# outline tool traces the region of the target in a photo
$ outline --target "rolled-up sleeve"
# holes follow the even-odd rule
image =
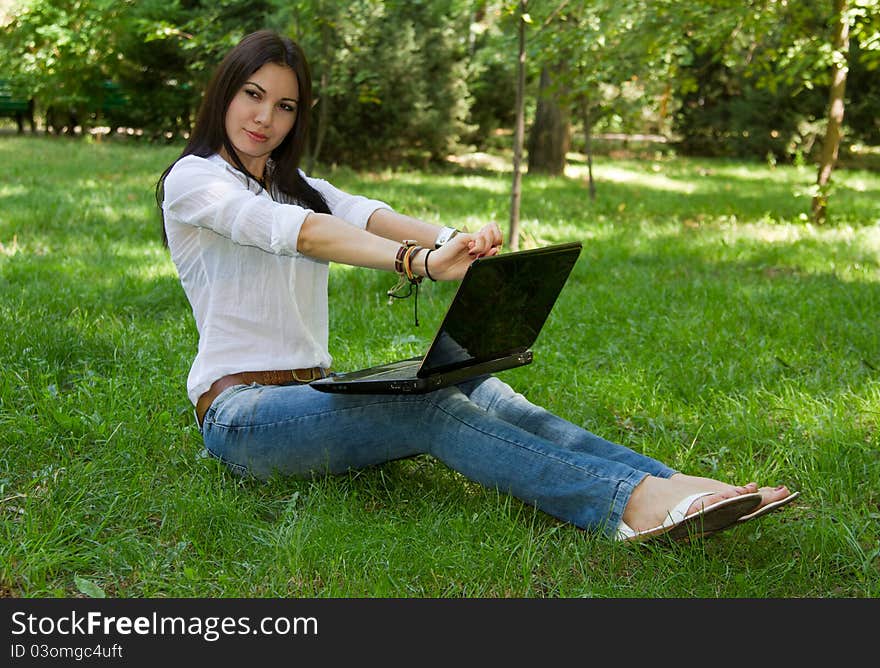
[[[292,256],[298,254],[297,243],[302,224],[311,210],[294,204],[285,204],[274,201],[263,192],[259,193],[249,190],[243,181],[222,166],[200,157],[186,156],[177,162],[166,178],[164,184],[164,210],[167,216],[181,223],[209,229],[241,245],[256,247],[275,254]]]
[[[367,198],[363,196],[350,194],[343,191],[324,180],[305,176],[307,182],[322,194],[332,214],[344,220],[349,223],[365,229],[371,215],[378,209],[384,209],[393,210],[391,206],[384,202],[379,200]]]

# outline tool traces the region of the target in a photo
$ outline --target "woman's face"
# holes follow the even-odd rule
[[[230,141],[243,165],[255,176],[261,177],[266,163],[271,153],[284,139],[292,129],[296,120],[299,95],[298,81],[293,69],[273,63],[267,63],[250,75],[229,103],[225,118],[225,130]],[[230,162],[230,158],[223,148],[220,154]]]

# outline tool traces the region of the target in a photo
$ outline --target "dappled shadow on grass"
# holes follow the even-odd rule
[[[0,220],[0,239],[6,242],[15,236],[22,246],[32,239],[40,240],[42,247],[53,245],[63,248],[73,246],[90,237],[100,242],[115,242],[126,244],[135,241],[147,242],[161,239],[161,220],[151,193],[147,193],[133,184],[118,188],[111,193],[90,178],[88,184],[77,184],[69,188],[59,187],[36,196],[34,189],[22,186],[11,188],[0,199],[4,212]]]
[[[721,331],[732,325],[719,314],[714,322],[694,312],[694,303],[726,304],[733,317],[744,317],[741,304],[749,305],[748,318],[770,322],[801,337],[797,324],[813,322],[813,331],[822,331],[852,315],[840,312],[843,294],[856,294],[854,303],[870,309],[877,302],[872,284],[853,282],[846,290],[835,275],[828,274],[819,285],[821,267],[809,267],[811,253],[823,253],[807,240],[767,244],[763,249],[721,239],[715,221],[725,217],[721,211],[734,210],[739,220],[763,216],[757,206],[767,199],[791,204],[785,183],[745,189],[724,197],[721,205],[713,192],[682,193],[648,187],[642,195],[634,184],[602,183],[599,200],[590,204],[580,184],[570,179],[535,179],[528,181],[523,213],[547,218],[562,217],[592,233],[591,219],[604,216],[613,223],[611,229],[590,238],[572,285],[584,269],[598,281],[599,292],[613,290],[617,298],[600,302],[593,316],[603,321],[627,318],[635,323],[674,322],[676,307],[689,309],[680,326]],[[171,267],[153,238],[159,220],[127,219],[95,209],[87,213],[89,236],[82,235],[82,220],[70,222],[70,215],[85,192],[61,192],[63,215],[50,216],[45,224],[32,217],[22,241],[43,233],[44,255],[4,259],[4,279],[20,304],[38,304],[49,319],[74,306],[96,318],[122,314],[125,318],[156,320],[177,317],[191,323],[191,314],[173,270],[156,277],[138,268],[146,262]],[[419,301],[421,328],[412,328],[412,300],[387,305],[384,294],[391,282],[388,275],[366,270],[339,268],[331,273],[332,352],[345,367],[378,362],[391,357],[413,355],[424,349],[452,294],[451,286],[425,283]],[[440,208],[454,216],[477,210],[476,201],[485,204],[490,215],[498,213],[508,202],[496,192],[507,180],[463,186],[454,179],[439,184],[401,176],[387,180],[391,199]],[[851,264],[861,263],[864,272],[876,271],[877,259],[874,251],[849,248],[843,239],[835,253]],[[62,343],[56,346],[56,362],[69,357],[82,346]],[[654,337],[631,330],[627,333],[645,339],[675,341],[668,330],[659,330]],[[11,198],[12,212],[26,209],[29,196],[22,193]],[[820,295],[807,312],[799,316],[799,304],[810,294]],[[638,289],[649,284],[657,288],[657,305],[645,304],[649,293]],[[870,341],[860,343],[866,369],[877,363],[867,351]],[[629,246],[626,227],[634,223],[642,227]],[[585,349],[607,334],[587,331]],[[719,244],[725,257],[714,257],[707,244]],[[75,340],[71,331],[53,338],[61,342]],[[591,305],[594,296],[588,292],[575,298]],[[113,343],[105,343],[99,357],[108,358]],[[679,227],[666,225],[666,215],[682,221]],[[659,226],[646,235],[646,226],[655,217]],[[787,303],[790,311],[782,312],[772,304]],[[815,321],[822,311],[829,314],[824,323]],[[795,215],[791,209],[779,214],[783,219]],[[615,314],[617,302],[626,312]],[[829,241],[815,242],[827,250]],[[362,180],[355,191],[367,189]],[[784,369],[777,360],[770,367]],[[381,180],[367,185],[382,187]]]
[[[689,178],[687,174],[655,174],[647,167],[604,175],[597,169],[597,198],[591,201],[586,181],[575,178],[524,175],[520,217],[542,221],[585,219],[599,214],[618,220],[694,220],[724,216],[744,221],[769,220],[795,221],[809,212],[810,200],[805,194],[810,181],[798,185],[787,180],[773,181],[764,176],[752,178],[744,175],[718,174]],[[503,221],[509,217],[510,195],[509,177],[496,175],[429,180],[401,174],[351,186],[396,206],[405,201],[405,210],[442,216],[452,220],[483,217],[486,223],[490,220]],[[839,185],[838,199],[832,201],[835,222],[875,223],[878,213],[873,197],[880,198],[880,189],[861,192]]]
[[[580,346],[585,357],[635,360],[641,365],[669,366],[670,377],[697,396],[708,386],[699,376],[717,365],[734,368],[733,378],[716,389],[743,392],[750,386],[764,384],[787,367],[777,360],[787,360],[793,370],[800,360],[817,371],[825,388],[848,387],[855,378],[872,376],[872,367],[880,367],[880,332],[876,318],[880,308],[880,284],[874,279],[880,258],[840,242],[835,253],[842,265],[856,265],[850,280],[810,264],[822,250],[802,241],[740,244],[708,244],[698,239],[709,231],[673,229],[669,234],[629,244],[622,229],[616,238],[590,240],[561,299],[552,324],[560,329],[546,339],[582,338],[566,346],[570,350]],[[711,359],[730,352],[729,359]],[[701,361],[693,357],[702,348]],[[823,245],[827,254],[834,244]]]
[[[125,248],[111,246],[101,249],[96,246],[70,256],[59,252],[48,252],[35,257],[23,252],[5,260],[3,267],[3,281],[0,285],[9,300],[19,302],[25,307],[68,309],[85,309],[98,314],[125,314],[136,311],[139,315],[161,319],[170,312],[178,313],[188,307],[179,279],[169,265],[159,269],[150,265],[163,250],[146,245],[130,245]]]
[[[635,234],[622,225],[587,241],[580,259],[534,348],[534,364],[499,375],[534,401],[596,433],[694,473],[738,480],[745,471],[764,469],[762,480],[804,485],[811,475],[838,478],[840,457],[846,457],[847,466],[868,466],[879,435],[876,399],[880,386],[880,256],[846,234],[799,235],[791,225],[787,233],[764,241],[741,227],[668,225]],[[421,329],[412,327],[411,305],[397,302],[389,306],[378,296],[386,285],[375,271],[331,272],[333,337],[330,345],[341,371],[423,352],[452,295],[447,286],[429,285]]]
[[[583,224],[584,237],[554,236],[553,241],[583,240],[585,251],[561,300],[570,299],[601,310],[614,303],[643,305],[645,309],[664,310],[663,300],[677,295],[683,309],[694,299],[693,308],[709,308],[718,303],[725,303],[732,318],[739,314],[740,299],[763,294],[768,303],[788,304],[788,317],[803,320],[800,310],[809,316],[840,320],[835,314],[851,301],[868,310],[874,305],[880,259],[880,235],[870,230],[820,231],[795,225],[748,225],[733,223],[708,222],[641,224],[632,228],[627,223]],[[332,267],[330,288],[336,328],[349,326],[352,335],[367,321],[366,333],[384,336],[388,345],[413,337],[421,342],[430,337],[453,293],[448,284],[423,284],[419,302],[423,324],[418,329],[412,326],[412,300],[387,303],[383,292],[394,282],[385,274],[363,269]],[[586,289],[577,297],[568,296],[584,275],[602,294],[600,299]],[[858,312],[846,312],[845,316],[855,318]],[[487,295],[487,308],[491,308],[491,298]],[[386,331],[396,328],[392,337]]]
[[[506,208],[509,204],[509,179],[497,174],[456,176],[452,175],[428,176],[422,173],[388,173],[369,175],[344,172],[328,174],[326,178],[344,190],[384,201],[394,208],[408,214],[423,217],[436,222],[442,217],[449,224],[460,224],[463,219],[482,217],[486,222],[507,216]]]
[[[108,593],[325,595],[329,592],[524,595],[627,593],[654,579],[657,567],[670,579],[681,577],[681,560],[734,555],[704,578],[674,591],[718,591],[716,574],[732,567],[780,569],[776,548],[798,546],[799,529],[770,523],[760,542],[741,529],[692,552],[633,556],[475,486],[430,458],[395,463],[336,480],[240,483],[215,462],[196,459],[200,444],[185,391],[186,375],[197,345],[192,315],[172,266],[143,207],[130,217],[98,207],[77,217],[78,198],[97,192],[87,183],[82,190],[53,196],[60,205],[50,226],[40,226],[40,212],[26,219],[27,197],[13,200],[22,251],[0,258],[4,368],[0,480],[7,492],[31,494],[11,534],[46,553],[16,552],[15,591],[60,590],[76,596],[70,572],[106,579]],[[729,204],[654,187],[639,195],[635,184],[600,184],[600,199],[590,204],[581,183],[528,178],[524,202],[529,214],[545,220],[554,240],[584,239],[584,252],[537,345],[535,364],[502,376],[532,399],[607,437],[705,472],[724,474],[752,468],[808,482],[811,475],[837,486],[842,467],[851,467],[869,486],[875,481],[877,418],[865,411],[878,384],[878,254],[862,232],[799,234],[806,226],[754,226],[720,219]],[[412,300],[386,304],[391,274],[333,266],[331,273],[331,351],[343,369],[416,353],[423,349],[454,292],[454,284],[425,284],[419,299],[420,328],[412,327]],[[482,210],[503,219],[508,203],[501,181],[427,184],[403,177],[389,180],[389,198],[405,212],[421,206],[455,217]],[[846,491],[812,487],[813,504],[831,503],[841,523],[860,518],[866,503],[844,505]],[[845,549],[829,557],[816,550],[816,593],[841,584],[834,561],[849,559]],[[803,592],[804,575],[772,580],[770,592]],[[831,528],[811,528],[815,540],[846,546]],[[733,200],[745,207],[761,194],[758,186]],[[374,194],[371,179],[354,179],[354,191]],[[788,198],[785,185],[773,185],[769,191]]]
[[[803,182],[792,180],[790,171],[782,178],[774,179],[767,173],[752,177],[735,173],[714,173],[696,177],[692,174],[665,174],[662,170],[655,174],[646,167],[615,175],[613,171],[605,176],[597,169],[596,185],[597,197],[591,201],[585,179],[552,178],[527,179],[522,204],[522,217],[541,219],[570,215],[572,211],[582,211],[584,215],[603,215],[620,220],[700,220],[724,217],[741,221],[807,221],[812,200],[808,194],[811,183],[806,174]],[[829,224],[874,225],[880,221],[880,183],[876,177],[870,179],[854,176],[852,185],[840,175],[829,203]]]
[[[167,332],[186,332],[195,347],[195,335],[190,311],[178,279],[168,265],[158,260],[166,251],[157,244],[117,243],[79,237],[63,250],[48,249],[40,254],[23,251],[2,259],[2,279],[0,283],[0,325],[7,334],[0,348],[7,371],[46,379],[61,392],[73,391],[81,382],[90,382],[92,376],[137,378],[137,384],[156,377],[165,378],[170,371],[185,380],[185,366],[180,365],[181,345],[186,346],[185,355],[190,356],[187,342],[181,341],[177,348],[170,346]],[[58,241],[58,234],[49,237],[54,245]]]
[[[528,175],[524,177],[520,216],[525,226],[536,221],[548,225],[578,224],[602,217],[624,224],[677,221],[693,224],[723,220],[734,222],[808,222],[811,202],[808,193],[811,181],[805,173],[803,182],[793,177],[790,170],[776,179],[768,170],[753,176],[737,171],[718,171],[700,176],[680,171],[655,173],[647,165],[627,167],[622,173],[604,175],[597,169],[597,198],[591,201],[586,181],[576,178],[552,178]],[[351,189],[383,199],[396,208],[454,224],[466,219],[471,229],[488,220],[504,221],[508,219],[510,202],[508,178],[497,175],[467,179],[426,179],[421,175],[402,174],[373,179],[356,179],[345,185]],[[870,175],[839,175],[832,196],[828,226],[842,225],[863,226],[876,224],[880,217],[880,184]]]

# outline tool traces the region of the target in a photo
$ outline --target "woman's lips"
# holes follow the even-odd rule
[[[245,133],[253,140],[257,142],[265,142],[268,138],[264,135],[246,130],[245,129]]]

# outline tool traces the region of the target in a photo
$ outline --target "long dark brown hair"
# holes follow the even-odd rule
[[[250,173],[242,163],[225,130],[225,117],[229,104],[251,75],[268,62],[288,67],[296,74],[299,88],[297,115],[293,128],[271,154],[274,164],[271,191],[320,213],[330,213],[324,197],[306,182],[298,168],[307,143],[311,110],[313,102],[310,70],[304,52],[294,41],[271,30],[261,30],[245,36],[225,57],[217,68],[205,92],[192,133],[180,156],[163,172],[156,185],[156,200],[161,212],[164,195],[164,180],[177,161],[188,155],[207,157],[224,148],[242,173],[262,184],[258,177]],[[163,223],[163,240],[167,242]]]

